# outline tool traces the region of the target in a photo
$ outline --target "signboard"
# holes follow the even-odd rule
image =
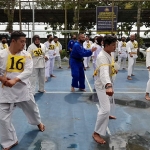
[[[98,6],[96,9],[96,16],[97,28],[97,32],[101,34],[111,34],[112,32],[115,33],[117,32],[117,25],[118,11],[118,7],[116,6],[115,5],[113,10],[114,10],[112,13],[112,7],[110,6]],[[112,17],[113,19],[113,27],[112,24]]]

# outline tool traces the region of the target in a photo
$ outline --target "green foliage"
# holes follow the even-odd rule
[[[123,32],[128,36],[129,36],[133,27],[134,23],[135,22],[131,22],[127,23],[129,22],[126,22],[122,23],[120,26],[119,24],[117,31],[119,36],[120,34],[122,37],[121,32]]]
[[[61,58],[62,60],[65,56],[68,57],[69,57],[69,53],[64,49],[60,52]]]
[[[143,44],[144,43],[143,38],[139,37],[140,38],[136,37],[138,38],[136,39],[138,43],[138,45],[140,48]]]

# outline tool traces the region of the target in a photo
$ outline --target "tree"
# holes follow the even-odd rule
[[[7,30],[10,34],[13,30],[13,26],[14,12],[15,5],[16,7],[18,3],[17,4],[16,0],[3,0],[5,1],[1,1],[0,4],[0,5],[4,7],[4,13],[6,13],[8,18],[8,23],[6,28],[6,32]]]

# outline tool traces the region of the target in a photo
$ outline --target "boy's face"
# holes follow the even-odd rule
[[[19,50],[18,51],[18,52],[23,50],[26,42],[26,38],[25,37],[21,37],[17,40],[13,40],[12,42],[14,43],[14,47]]]
[[[108,53],[114,52],[116,48],[116,42],[114,42],[109,45],[106,44],[105,50],[106,49]]]

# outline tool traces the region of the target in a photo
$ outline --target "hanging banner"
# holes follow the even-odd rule
[[[116,6],[115,5],[113,10],[114,10],[112,13],[112,7],[110,6],[98,6],[96,9],[96,18],[97,32],[100,34],[106,34],[117,33],[117,25],[118,11],[118,7]],[[113,24],[112,26],[112,22],[113,20]]]

